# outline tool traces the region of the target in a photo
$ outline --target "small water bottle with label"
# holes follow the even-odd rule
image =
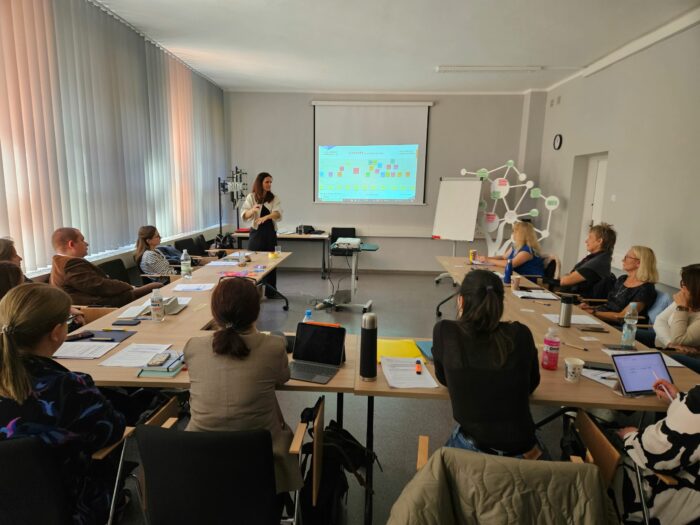
[[[311,309],[306,309],[304,317],[302,321],[304,323],[312,321],[312,311]]]
[[[191,279],[192,275],[191,256],[188,254],[187,249],[184,249],[181,258],[181,276],[186,279]]]
[[[154,289],[151,296],[150,305],[151,313],[151,317],[153,321],[159,322],[163,321],[165,317],[165,313],[164,300],[161,294],[159,289]]]
[[[544,338],[544,346],[541,365],[543,369],[554,370],[558,369],[558,360],[560,345],[560,341],[557,329],[553,327],[550,327],[547,332]]]
[[[630,302],[627,312],[624,317],[624,323],[622,331],[621,344],[630,348],[634,348],[635,342],[638,319],[637,304],[636,302]]]

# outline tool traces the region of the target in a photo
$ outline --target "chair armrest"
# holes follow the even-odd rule
[[[108,455],[125,441],[134,431],[136,427],[126,427],[123,436],[116,442],[108,446],[98,450],[92,454],[92,460],[101,460],[108,456]]]
[[[607,302],[607,299],[602,299],[586,298],[580,297],[580,301],[586,303],[590,304],[591,303],[596,303],[603,304]]]
[[[308,427],[308,423],[299,422],[297,426],[295,431],[294,436],[289,449],[289,453],[295,455],[299,455],[301,450],[302,445],[305,434]]]
[[[653,324],[637,324],[637,328],[643,328],[648,329],[653,328]]]
[[[428,460],[429,450],[429,437],[421,434],[418,438],[418,447],[416,469],[418,470],[422,468],[426,464]]]
[[[173,427],[177,424],[178,420],[179,419],[175,417],[171,417],[166,420],[161,426],[162,428],[169,429]]]
[[[584,462],[582,457],[573,455],[569,457],[570,462],[574,463],[583,464]]]

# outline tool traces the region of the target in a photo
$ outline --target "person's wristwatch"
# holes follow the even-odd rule
[[[683,312],[688,312],[689,310],[689,308],[685,306],[676,306],[676,311]]]

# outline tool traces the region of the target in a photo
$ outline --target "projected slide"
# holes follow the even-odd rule
[[[331,146],[323,145],[318,147],[318,202],[371,203],[411,203],[416,201],[418,154],[419,144],[404,144],[398,145]]]

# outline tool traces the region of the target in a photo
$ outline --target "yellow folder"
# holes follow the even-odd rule
[[[377,363],[381,362],[381,356],[392,357],[417,358],[421,358],[422,355],[414,340],[410,339],[378,339],[377,344]]]

